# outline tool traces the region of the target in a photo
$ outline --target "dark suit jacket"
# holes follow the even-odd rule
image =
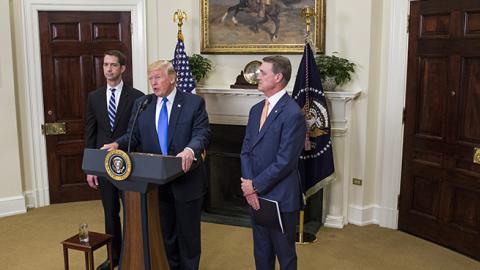
[[[183,151],[186,147],[190,147],[195,153],[196,162],[200,162],[199,166],[191,170],[184,175],[176,179],[172,183],[172,192],[176,200],[181,201],[188,201],[197,199],[204,195],[206,191],[206,181],[205,170],[201,156],[209,141],[210,133],[208,118],[203,98],[194,94],[186,93],[177,90],[176,94],[170,114],[168,126],[168,154],[174,156]],[[153,99],[138,118],[133,131],[131,147],[140,147],[142,151],[148,153],[161,154],[156,128],[155,116],[156,110],[157,97],[153,94]],[[121,149],[126,149],[128,144],[129,132],[117,140]],[[133,110],[136,111],[138,107],[144,101],[146,97],[142,97],[136,101]],[[129,125],[131,126],[133,122],[133,114]]]
[[[301,199],[300,182],[298,170],[298,159],[304,145],[306,130],[306,126],[303,113],[295,101],[285,94],[277,103],[268,116],[260,132],[259,127],[261,113],[264,105],[264,101],[258,103],[251,108],[245,136],[241,152],[241,166],[243,179],[244,178],[253,180],[253,184],[260,196],[279,201],[280,212],[289,212],[299,210]]]
[[[105,144],[113,142],[127,131],[128,125],[133,104],[136,99],[144,95],[141,91],[130,87],[124,84],[121,94],[119,104],[117,109],[114,129],[111,131],[107,110],[106,87],[100,88],[89,93],[87,103],[85,131],[85,148],[99,148]]]

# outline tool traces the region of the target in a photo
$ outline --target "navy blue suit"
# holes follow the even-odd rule
[[[252,225],[254,240],[254,252],[256,268],[260,270],[274,269],[275,255],[279,260],[281,269],[296,269],[295,237],[296,231],[296,223],[301,202],[301,193],[298,169],[298,159],[304,145],[306,130],[306,126],[303,113],[295,101],[285,94],[280,99],[269,114],[261,130],[259,131],[260,120],[264,101],[258,103],[251,108],[241,153],[241,160],[242,178],[251,179],[259,196],[278,201],[282,217],[285,233],[255,224],[252,220]]]
[[[189,171],[184,175],[165,185],[159,187],[161,225],[168,259],[171,269],[198,269],[201,249],[200,238],[200,213],[203,196],[206,192],[207,184],[204,165],[201,156],[208,143],[210,132],[207,113],[204,100],[199,96],[177,90],[168,122],[168,154],[174,156],[181,152],[187,147],[191,148],[194,152],[196,160],[200,163],[196,168]],[[162,154],[158,140],[155,119],[157,99],[155,95],[153,100],[140,115],[134,128],[131,144],[132,148],[139,147],[146,153]],[[128,133],[117,140],[120,148],[127,149]],[[146,97],[142,97],[135,102],[132,112],[136,112],[138,108]],[[133,113],[129,129],[133,121]]]

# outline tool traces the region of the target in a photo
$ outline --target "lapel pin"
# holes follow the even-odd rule
[[[275,110],[275,113],[279,112],[277,111],[279,110]]]
[[[176,105],[179,107],[177,108],[181,108],[182,105],[180,104]]]

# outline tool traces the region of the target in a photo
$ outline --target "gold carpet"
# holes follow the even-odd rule
[[[480,269],[480,262],[445,248],[396,230],[386,229],[373,225],[361,227],[349,225],[342,229],[321,228],[317,236],[319,241],[311,245],[297,246],[298,260],[298,268],[302,270],[318,269],[325,270],[372,269],[404,270],[408,269],[417,270],[476,270]],[[52,205],[47,207],[31,209],[25,214],[0,218],[0,270],[63,270],[63,254],[60,242],[77,233],[79,223],[88,223],[91,231],[103,232],[103,215],[100,201],[84,202]],[[247,228],[206,223],[202,223],[202,246],[201,269],[214,270],[233,270],[254,269],[251,229]],[[85,269],[83,252],[71,250],[70,255],[70,270]],[[95,265],[101,263],[106,257],[106,248],[95,251]]]

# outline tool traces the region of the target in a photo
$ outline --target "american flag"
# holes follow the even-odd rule
[[[189,64],[188,56],[186,55],[185,48],[183,40],[183,36],[179,35],[177,44],[175,50],[173,64],[177,76],[176,89],[185,92],[190,92],[195,93],[195,87],[196,87]]]

